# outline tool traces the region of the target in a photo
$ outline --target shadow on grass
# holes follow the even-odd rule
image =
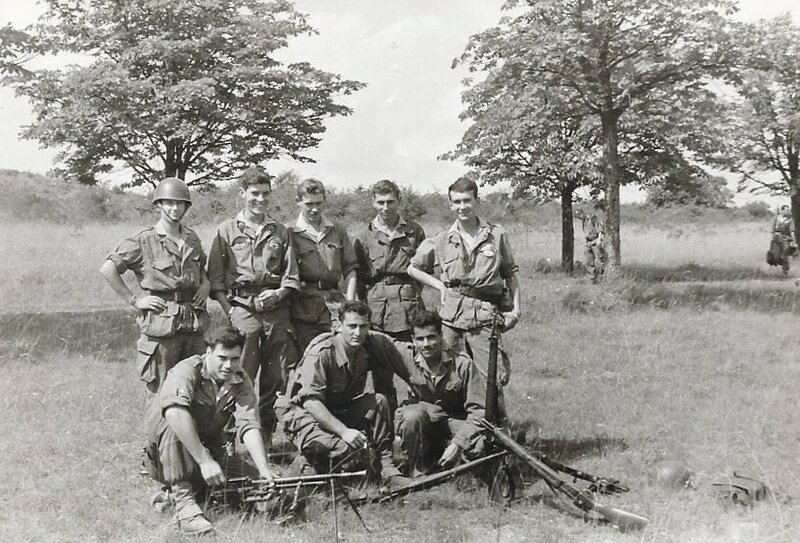
[[[565,463],[587,456],[600,455],[610,450],[619,451],[627,449],[624,439],[596,436],[592,437],[571,439],[560,438],[544,439],[537,440],[527,445],[531,450],[537,451],[558,462]]]
[[[638,282],[654,283],[665,282],[707,282],[757,280],[770,281],[781,281],[782,277],[780,271],[769,272],[755,267],[743,266],[734,266],[718,267],[688,263],[683,265],[672,267],[645,265],[627,265],[622,267],[622,277]]]
[[[31,313],[0,314],[0,364],[11,362],[34,362],[46,356],[75,354],[105,357],[111,362],[131,361],[124,357],[134,349],[138,333],[133,312],[127,308],[89,312]]]
[[[720,311],[730,309],[753,311],[767,313],[800,313],[800,288],[795,288],[785,282],[777,284],[771,283],[731,284],[719,283],[709,284],[695,283],[691,284],[663,283],[648,284],[628,281],[597,288],[582,285],[572,289],[562,298],[561,305],[567,312],[580,313],[627,311],[639,308],[669,309],[682,307],[700,310]]]

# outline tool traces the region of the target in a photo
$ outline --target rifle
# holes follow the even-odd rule
[[[586,513],[597,514],[606,521],[616,526],[622,531],[642,530],[647,524],[648,520],[644,517],[599,503],[594,499],[592,489],[580,489],[558,472],[562,471],[576,477],[591,481],[594,489],[610,491],[627,491],[627,487],[615,481],[586,474],[578,470],[569,468],[549,459],[545,460],[543,454],[538,458],[496,426],[498,411],[497,399],[498,395],[496,374],[497,370],[497,359],[499,348],[499,332],[502,316],[498,314],[493,318],[490,342],[485,411],[486,417],[479,422],[489,434],[495,444],[528,465],[555,493],[560,492],[568,496],[577,507]]]
[[[362,478],[366,476],[366,469],[355,472],[329,473],[303,476],[295,476],[276,478],[272,482],[262,479],[252,479],[248,477],[233,478],[228,480],[224,486],[212,489],[209,497],[220,503],[228,505],[237,505],[270,501],[285,496],[287,489],[295,490],[295,500],[301,488],[325,486],[343,480]]]
[[[616,526],[622,531],[634,531],[644,529],[648,522],[647,518],[619,509],[599,503],[595,498],[592,491],[588,489],[582,489],[573,484],[558,472],[536,457],[500,429],[485,419],[479,422],[490,434],[496,443],[528,465],[555,492],[560,492],[568,496],[577,507],[586,513],[597,514],[604,520]]]

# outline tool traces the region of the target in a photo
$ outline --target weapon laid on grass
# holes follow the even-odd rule
[[[248,477],[234,478],[228,480],[224,486],[212,489],[210,494],[211,498],[219,503],[227,505],[238,505],[270,501],[277,498],[288,490],[294,490],[296,496],[298,490],[304,488],[322,487],[341,480],[361,479],[366,476],[366,469],[355,472],[329,473],[303,476],[293,476],[276,478],[272,481],[261,479],[252,479]]]
[[[538,459],[499,428],[483,418],[480,423],[490,434],[497,444],[522,461],[532,469],[556,493],[562,493],[571,499],[574,505],[586,513],[596,516],[616,526],[622,531],[634,531],[643,529],[649,523],[647,518],[597,502],[592,490],[579,488],[545,463]]]
[[[456,466],[445,470],[414,478],[412,482],[405,486],[382,493],[376,496],[366,497],[362,497],[357,500],[358,503],[383,503],[398,497],[402,497],[411,493],[431,488],[442,484],[461,474],[474,471],[481,466],[485,466],[495,461],[501,460],[507,455],[507,451],[500,451]]]

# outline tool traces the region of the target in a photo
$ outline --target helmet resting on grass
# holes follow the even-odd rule
[[[664,460],[655,464],[652,473],[652,481],[665,488],[675,489],[692,488],[691,478],[693,474],[684,463],[674,460]]]

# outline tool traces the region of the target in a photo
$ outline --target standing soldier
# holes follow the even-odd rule
[[[584,251],[586,272],[593,283],[597,283],[599,277],[604,274],[605,268],[604,233],[605,224],[603,219],[604,205],[602,202],[596,202],[593,207],[594,211],[590,214],[583,213],[578,217],[581,219],[583,232],[585,236],[585,247]]]
[[[297,261],[301,290],[291,297],[291,315],[301,354],[315,336],[331,331],[332,315],[338,315],[338,307],[344,300],[339,288],[339,281],[344,278],[346,300],[354,299],[356,294],[356,259],[354,249],[345,228],[341,225],[332,221],[322,213],[326,198],[325,187],[319,180],[308,178],[298,185],[296,198],[300,212],[296,221],[287,225],[292,231],[292,242]]]
[[[482,375],[487,376],[489,353],[489,339],[495,316],[499,313],[502,317],[505,331],[509,331],[518,323],[521,313],[521,295],[516,275],[518,268],[514,261],[506,233],[500,226],[488,223],[478,217],[476,211],[479,202],[477,185],[470,178],[462,177],[447,188],[451,209],[456,215],[456,220],[451,227],[426,240],[421,244],[408,269],[409,276],[440,292],[440,313],[443,323],[443,339],[447,348],[457,352],[464,352],[473,359]],[[502,362],[498,379],[501,385],[507,384],[511,372],[507,357],[501,352]],[[434,267],[441,267],[441,274],[439,278],[432,275]]]
[[[287,370],[295,363],[297,356],[290,317],[289,294],[300,290],[298,271],[288,229],[267,215],[267,202],[271,187],[271,177],[259,168],[251,167],[241,175],[239,192],[245,207],[236,217],[220,223],[209,254],[208,274],[211,284],[211,294],[228,316],[232,324],[246,338],[241,355],[243,369],[253,381],[260,367],[259,388],[259,409],[267,445],[277,422],[273,407]]]
[[[160,210],[160,218],[156,225],[122,241],[108,257],[99,270],[114,291],[140,312],[137,321],[141,334],[137,344],[139,374],[150,392],[157,392],[167,373],[179,360],[205,352],[203,333],[210,322],[205,308],[210,286],[204,270],[206,259],[200,240],[195,232],[182,224],[182,220],[191,204],[189,189],[183,181],[177,178],[166,178],[160,182],[154,193],[152,203]],[[142,296],[135,296],[120,277],[127,270],[132,270],[144,292]]]
[[[407,270],[413,256],[425,237],[424,231],[420,225],[399,215],[400,191],[396,184],[388,180],[380,180],[371,187],[374,208],[377,212],[375,218],[357,232],[354,244],[359,264],[359,276],[366,289],[366,299],[372,311],[372,328],[402,341],[411,341],[411,328],[408,317],[418,308],[424,310],[420,285],[409,276]]]
[[[782,205],[773,222],[772,233],[771,251],[773,255],[774,262],[782,267],[783,275],[787,277],[790,267],[790,263],[789,258],[797,253],[797,248],[794,241],[795,230],[790,207],[789,205]]]

